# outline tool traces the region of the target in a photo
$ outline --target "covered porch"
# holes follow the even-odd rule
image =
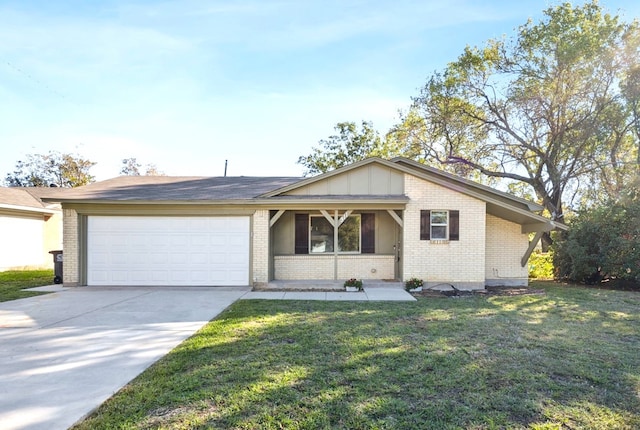
[[[284,286],[291,288],[313,285],[317,288],[326,289],[342,288],[344,280],[352,278],[367,280],[371,286],[379,282],[390,283],[402,279],[401,257],[404,202],[400,203],[355,206],[344,201],[342,207],[305,207],[271,210],[269,225],[269,285]]]

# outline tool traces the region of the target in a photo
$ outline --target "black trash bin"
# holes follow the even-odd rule
[[[53,280],[55,284],[61,284],[63,281],[63,250],[55,250],[48,252],[53,255],[54,267],[54,280]]]

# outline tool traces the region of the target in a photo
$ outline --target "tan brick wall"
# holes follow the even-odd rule
[[[338,279],[348,279],[352,278],[363,279],[394,279],[394,255],[352,255],[342,255],[338,257]]]
[[[277,280],[334,280],[334,259],[332,255],[296,255],[294,256],[274,256],[274,278]]]
[[[521,233],[521,225],[490,215],[487,215],[486,247],[486,269],[485,276],[489,285],[498,285],[502,284],[507,285],[527,285],[528,281],[528,265],[521,266],[520,261],[528,247],[529,239],[527,234]]]
[[[259,285],[263,285],[268,282],[269,256],[269,210],[257,210],[252,217],[252,245],[251,249],[252,257],[252,279],[254,284]]]
[[[403,244],[402,248],[403,280],[415,277],[422,279],[430,285],[441,283],[447,283],[463,289],[484,288],[485,272],[485,229],[486,207],[485,202],[407,174],[405,178],[405,192],[410,199],[404,215]],[[460,240],[443,242],[420,240],[420,210],[439,210],[460,210]]]
[[[275,280],[333,280],[335,269],[333,255],[297,255],[293,256],[274,256],[275,269],[274,276]],[[364,279],[394,279],[394,255],[339,255],[337,263],[337,279],[342,280],[351,278]]]
[[[75,286],[79,285],[79,246],[78,223],[78,215],[76,211],[72,209],[63,209],[63,284],[66,286]]]

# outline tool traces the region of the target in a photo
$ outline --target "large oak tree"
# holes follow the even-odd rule
[[[397,130],[403,134],[407,146],[416,156],[431,164],[459,166],[461,172],[470,169],[490,177],[506,179],[529,187],[554,220],[562,220],[566,203],[579,198],[592,199],[603,193],[613,198],[638,171],[640,72],[640,30],[637,22],[626,23],[608,14],[595,1],[574,8],[569,2],[549,8],[539,23],[531,21],[520,27],[515,37],[488,41],[484,47],[469,47],[443,71],[433,74],[414,102],[412,109]]]

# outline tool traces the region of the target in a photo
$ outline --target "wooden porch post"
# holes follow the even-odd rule
[[[339,225],[338,210],[334,210],[334,247],[334,280],[338,280],[338,229]]]

